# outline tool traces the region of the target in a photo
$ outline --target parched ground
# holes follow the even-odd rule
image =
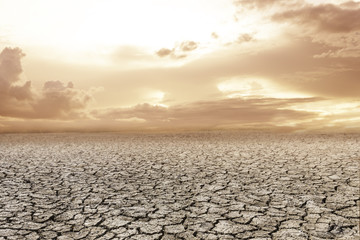
[[[360,202],[359,183],[360,135],[350,134],[321,135],[224,132],[204,132],[200,133],[166,134],[0,134],[0,240],[9,239],[287,239],[359,239]]]

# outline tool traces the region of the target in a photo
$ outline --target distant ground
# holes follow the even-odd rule
[[[352,134],[313,135],[305,134],[283,134],[232,132],[201,132],[177,134],[70,134],[0,134],[0,239],[265,239],[359,239],[360,201],[359,185],[360,135]]]

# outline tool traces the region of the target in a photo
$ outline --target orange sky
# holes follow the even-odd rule
[[[289,0],[285,1],[265,0],[139,0],[127,1],[105,0],[52,1],[0,0],[0,132],[47,131],[93,131],[199,129],[264,129],[283,129],[301,131],[311,131],[315,130],[352,132],[360,130],[360,1],[326,0]]]

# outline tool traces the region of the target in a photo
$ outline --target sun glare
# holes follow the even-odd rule
[[[18,42],[21,46],[34,45],[47,46],[50,50],[71,53],[88,52],[102,53],[111,52],[120,46],[133,45],[141,47],[153,52],[161,48],[173,48],[175,44],[185,41],[207,42],[212,39],[211,33],[231,23],[234,10],[231,0],[221,1],[206,1],[206,6],[202,5],[205,1],[192,1],[188,0],[178,1],[167,1],[163,0],[147,1],[140,0],[128,1],[117,1],[113,0],[99,1],[89,1],[81,0],[73,2],[67,0],[55,3],[48,1],[37,1],[33,2],[16,0],[6,5],[6,15],[0,16],[0,21],[4,23],[10,22],[4,25],[13,30],[8,37],[14,42]],[[15,13],[24,17],[21,19],[15,18]],[[19,9],[17,5],[24,6]],[[27,19],[24,25],[23,19]]]
[[[229,98],[244,97],[261,97],[284,98],[298,98],[311,97],[308,95],[289,91],[285,91],[281,89],[274,84],[271,83],[271,81],[260,77],[259,78],[253,77],[239,77],[221,81],[217,86],[218,90],[224,94]]]
[[[111,67],[115,64],[113,55],[125,46],[133,46],[141,50],[144,56],[154,56],[142,59],[138,59],[121,65],[122,68],[134,68],[158,65],[165,66],[179,66],[196,57],[163,62],[161,58],[156,56],[155,52],[162,48],[173,49],[185,41],[194,41],[199,45],[193,55],[198,57],[224,47],[229,43],[244,43],[253,40],[267,39],[277,34],[277,29],[263,21],[263,16],[258,13],[237,13],[232,0],[224,0],[192,1],[188,0],[178,1],[155,0],[151,1],[140,0],[128,1],[118,1],[112,0],[100,1],[96,0],[88,1],[82,0],[74,1],[66,0],[54,3],[49,1],[40,0],[32,2],[21,0],[15,0],[5,5],[4,13],[0,18],[0,29],[5,28],[11,29],[11,33],[7,37],[11,42],[24,47],[34,57],[38,57],[73,63],[92,64]],[[22,19],[14,17],[21,14]],[[19,9],[17,5],[24,6]],[[21,20],[26,19],[26,24]]]

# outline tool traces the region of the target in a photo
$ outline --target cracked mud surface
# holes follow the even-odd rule
[[[181,134],[28,134],[0,135],[0,239],[204,239],[359,239],[359,178],[360,136],[353,134],[322,135],[205,132]]]

